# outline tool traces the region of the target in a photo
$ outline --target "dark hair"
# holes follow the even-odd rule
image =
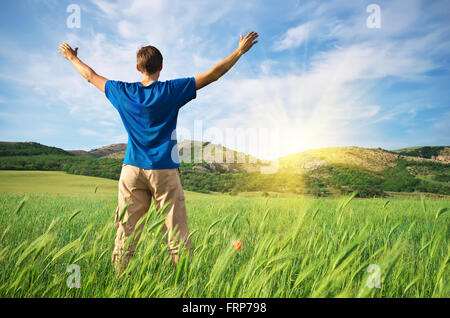
[[[141,72],[151,74],[159,71],[162,65],[163,59],[161,52],[155,47],[149,45],[147,46],[141,47],[137,53],[137,63]]]

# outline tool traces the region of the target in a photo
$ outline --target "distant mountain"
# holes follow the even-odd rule
[[[35,142],[0,142],[0,156],[21,156],[44,155],[71,155],[70,153],[60,148],[42,145],[42,144]]]
[[[278,166],[281,171],[302,173],[333,164],[343,164],[361,168],[375,172],[379,172],[397,165],[399,159],[418,162],[431,161],[446,163],[450,163],[450,146],[426,146],[405,148],[392,151],[388,151],[380,148],[365,148],[352,146],[350,147],[335,147],[315,149],[289,155],[279,158]],[[181,161],[187,163],[190,168],[197,172],[211,172],[215,171],[222,172],[255,172],[260,171],[261,166],[273,164],[273,162],[263,161],[251,155],[236,151],[223,146],[201,141],[184,140],[178,143],[179,156]],[[24,155],[59,154],[72,155],[86,157],[124,159],[127,143],[121,143],[108,145],[87,151],[83,150],[64,150],[59,148],[46,146],[35,142],[0,142],[0,155]],[[196,158],[202,158],[201,162],[197,162]],[[223,160],[219,162],[218,158]]]
[[[364,168],[368,170],[377,172],[396,165],[399,159],[410,161],[433,161],[446,163],[450,162],[450,146],[426,146],[405,148],[389,151],[379,148],[365,148],[352,146],[350,147],[335,147],[315,149],[288,155],[278,159],[279,169],[295,171],[299,173],[312,170],[319,167],[331,164],[344,164]],[[178,143],[179,158],[184,162],[195,164],[202,163],[204,168],[199,168],[198,171],[258,171],[259,167],[274,163],[268,161],[264,161],[250,155],[230,149],[224,146],[201,141],[183,140]],[[85,157],[105,158],[124,159],[127,143],[112,144],[87,151],[83,150],[65,150],[60,148],[48,146],[35,142],[0,142],[0,156],[24,156],[48,154],[71,155]],[[195,158],[202,158],[201,162],[197,162]],[[221,162],[217,159],[222,158]]]
[[[385,150],[378,148],[343,147],[334,147],[306,151],[286,156],[279,159],[279,172],[294,172],[308,178],[309,188],[313,188],[321,195],[326,195],[326,190],[330,193],[348,193],[357,189],[362,196],[383,195],[380,191],[405,192],[426,192],[440,194],[450,194],[450,165],[442,159],[442,152],[439,156],[432,155],[430,159],[417,156],[411,156],[411,150],[395,152]]]
[[[370,171],[379,172],[392,167],[396,166],[400,159],[408,161],[421,162],[430,161],[428,162],[439,161],[435,158],[429,159],[415,156],[405,155],[401,152],[393,152],[378,148],[365,148],[352,146],[350,147],[336,147],[315,149],[289,155],[279,158],[280,169],[294,169],[301,173],[301,172],[332,164],[343,164],[363,168]]]
[[[184,140],[178,143],[183,186],[188,190],[204,192],[215,191],[234,193],[251,191],[274,192],[283,192],[301,194],[311,194],[317,196],[340,195],[358,191],[358,196],[364,197],[383,196],[390,192],[421,193],[433,193],[437,195],[450,195],[450,165],[447,161],[450,147],[417,147],[388,151],[380,148],[338,147],[315,149],[285,156],[271,162],[263,161],[250,155],[208,142]],[[65,150],[32,142],[0,142],[0,169],[9,170],[61,170],[70,173],[104,177],[117,180],[121,172],[121,165],[126,149],[126,144],[113,144],[88,151],[80,150]]]
[[[100,158],[104,157],[111,158],[123,159],[126,150],[127,144],[125,143],[121,143],[117,144],[113,144],[101,147],[102,148],[93,149],[89,151],[79,150],[68,150],[66,151],[74,155],[81,156],[89,156],[93,157]]]
[[[415,147],[404,148],[396,150],[393,150],[393,152],[406,156],[410,156],[437,160],[443,162],[450,163],[450,146],[421,146]]]
[[[322,148],[314,150],[310,150],[282,157],[279,160],[281,169],[294,169],[301,173],[306,170],[311,170],[323,166],[331,164],[345,164],[364,168],[371,171],[381,171],[387,168],[395,166],[398,159],[398,156],[382,149],[376,149],[356,147],[334,147],[330,148]]]
[[[189,140],[183,140],[177,144],[181,162],[191,163],[196,167],[192,167],[195,171],[202,172],[220,171],[222,172],[259,171],[259,167],[265,163],[253,156],[227,148],[223,146],[205,142]],[[89,156],[99,158],[111,158],[124,160],[127,144],[121,143],[119,144],[113,144],[89,151],[77,150],[68,150],[71,154],[79,156]],[[219,152],[222,151],[222,162],[216,159],[220,157]],[[201,162],[196,162],[196,158],[201,158]]]
[[[200,172],[211,172],[215,171],[224,172],[240,172],[244,171],[249,172],[256,172],[260,170],[260,167],[269,164],[251,155],[236,151],[221,145],[214,144],[207,142],[188,140],[184,140],[178,143],[179,158],[181,162],[190,163],[194,166],[193,169]]]

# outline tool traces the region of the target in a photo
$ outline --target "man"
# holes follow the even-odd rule
[[[60,52],[87,81],[103,92],[119,113],[128,135],[127,151],[123,163],[118,188],[118,206],[116,210],[115,224],[117,228],[114,251],[112,259],[117,269],[124,270],[134,252],[143,226],[135,229],[137,223],[147,212],[153,198],[157,210],[167,204],[165,223],[163,229],[168,235],[169,250],[174,264],[178,263],[179,247],[183,241],[185,247],[192,249],[189,235],[184,197],[179,174],[179,164],[176,138],[172,138],[175,131],[179,109],[188,102],[196,97],[196,91],[219,79],[257,42],[258,33],[252,31],[244,37],[240,36],[238,48],[229,56],[207,72],[190,78],[183,78],[162,82],[158,81],[163,65],[163,58],[159,50],[152,46],[142,47],[137,54],[137,70],[142,73],[142,81],[132,83],[113,81],[99,75],[77,57],[78,48],[72,49],[66,42],[60,45]],[[125,216],[121,220],[119,214],[124,210]]]

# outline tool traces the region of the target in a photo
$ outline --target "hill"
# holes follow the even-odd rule
[[[191,168],[198,172],[241,172],[245,171],[250,172],[259,171],[260,165],[264,165],[264,162],[257,158],[247,154],[230,149],[220,145],[216,145],[209,142],[205,142],[190,140],[184,140],[178,143],[178,148],[180,160],[187,164],[191,163]],[[119,144],[113,144],[89,151],[77,150],[69,150],[70,153],[79,156],[89,156],[99,158],[123,159],[125,156],[127,144],[123,143]],[[200,162],[196,159],[200,157]],[[221,158],[221,162],[217,159]]]
[[[436,160],[447,163],[450,163],[450,146],[421,146],[417,147],[413,147],[405,148],[391,151],[405,156],[409,156]]]
[[[242,172],[256,172],[260,171],[260,167],[269,164],[251,155],[236,151],[221,145],[213,144],[209,142],[196,141],[192,140],[184,140],[178,143],[179,158],[181,162],[198,172],[220,172],[224,173],[229,172],[233,173]]]
[[[117,144],[113,144],[94,149],[90,150],[91,151],[77,150],[66,150],[70,153],[79,156],[88,156],[98,158],[104,158],[102,157],[108,158],[123,159],[126,150],[127,144],[125,143],[121,143]]]
[[[311,194],[317,196],[342,195],[357,191],[361,197],[385,196],[388,192],[428,193],[450,195],[450,165],[435,158],[428,159],[415,156],[404,155],[399,152],[387,151],[380,148],[338,147],[310,150],[282,157],[276,162],[266,162],[249,155],[207,142],[184,140],[178,144],[179,154],[182,161],[180,168],[183,186],[187,190],[202,192],[221,192],[233,194],[240,192],[258,191],[267,194],[272,193]],[[10,143],[2,148],[10,147],[4,153],[8,155],[0,157],[0,170],[38,170],[65,171],[69,173],[108,178],[118,180],[120,175],[126,144],[115,144],[88,151],[65,151],[58,148],[45,146],[35,143]],[[275,168],[277,162],[279,169],[270,174],[261,173],[268,164]],[[221,158],[221,162],[214,162]]]
[[[72,155],[61,148],[46,146],[36,142],[6,142],[2,141],[0,144],[0,156],[21,156],[44,155]]]
[[[374,149],[355,147],[335,147],[331,148],[323,148],[314,150],[310,150],[299,153],[286,156],[279,159],[281,169],[293,169],[299,173],[332,164],[344,164],[358,167],[377,172],[396,166],[399,156],[379,148]]]

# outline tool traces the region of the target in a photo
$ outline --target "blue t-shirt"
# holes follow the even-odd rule
[[[173,169],[179,167],[179,162],[176,135],[177,118],[180,107],[196,97],[195,77],[190,77],[161,82],[156,81],[147,86],[143,86],[140,82],[131,83],[108,80],[105,85],[105,95],[118,111],[128,134],[128,141],[126,153],[123,163],[132,165],[146,169]]]

